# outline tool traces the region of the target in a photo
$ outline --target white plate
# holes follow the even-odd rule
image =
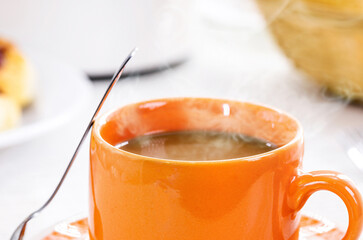
[[[23,111],[22,121],[21,125],[13,129],[2,132],[0,132],[0,149],[22,143],[64,124],[71,119],[74,114],[87,104],[91,91],[91,84],[84,73],[71,67],[64,63],[51,58],[42,54],[29,52],[28,56],[35,69],[36,75],[36,98],[32,105]]]

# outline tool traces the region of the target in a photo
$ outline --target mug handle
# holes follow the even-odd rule
[[[347,208],[349,216],[349,224],[345,235],[342,240],[354,240],[358,239],[362,230],[363,222],[363,207],[362,198],[359,192],[349,178],[337,172],[331,171],[315,171],[308,173],[301,173],[292,180],[290,191],[290,196],[288,203],[289,207],[297,211],[301,209],[312,194],[320,190],[326,190],[336,194],[338,196],[343,200]]]

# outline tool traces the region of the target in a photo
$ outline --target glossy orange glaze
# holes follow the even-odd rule
[[[181,98],[157,100],[126,106],[102,117],[97,120],[92,131],[90,154],[90,208],[89,223],[90,238],[94,240],[159,240],[231,240],[250,239],[263,240],[282,239],[296,240],[299,238],[300,208],[311,193],[319,189],[330,189],[319,184],[313,189],[308,189],[308,184],[300,184],[300,179],[305,183],[313,183],[316,179],[309,179],[299,175],[303,152],[302,130],[298,123],[292,118],[275,110],[256,105],[225,100]],[[136,155],[116,148],[112,145],[137,136],[151,133],[181,130],[197,130],[229,131],[257,137],[276,144],[279,148],[267,153],[249,157],[219,161],[178,161],[159,159]],[[350,230],[349,239],[356,239],[361,229],[362,217],[361,199],[357,190],[347,181],[331,178],[324,181],[333,188],[335,183],[349,187],[350,192],[339,188],[338,195],[345,198],[350,214],[350,220],[357,222]]]

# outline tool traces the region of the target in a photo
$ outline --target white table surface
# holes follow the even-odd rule
[[[325,97],[319,89],[294,70],[281,56],[277,55],[267,39],[251,58],[248,48],[239,48],[239,43],[245,41],[231,31],[216,35],[215,31],[208,31],[196,46],[195,53],[189,62],[183,66],[163,73],[137,78],[130,78],[120,81],[111,95],[104,109],[108,109],[128,103],[147,99],[174,96],[194,96],[226,98],[256,102],[280,108],[296,116],[303,123],[306,138],[304,168],[307,171],[323,169],[335,170],[347,175],[356,183],[358,188],[363,192],[363,175],[348,158],[340,142],[343,138],[338,134],[346,128],[358,126],[363,122],[363,107],[347,106],[344,102]],[[19,222],[31,212],[41,206],[51,193],[59,180],[87,124],[93,110],[107,86],[107,81],[94,84],[93,100],[69,122],[57,129],[22,145],[0,150],[0,239],[8,239]],[[86,142],[64,185],[56,199],[42,216],[29,225],[29,233],[36,233],[56,222],[73,215],[87,212],[88,190],[88,142]],[[319,192],[311,197],[303,209],[323,216],[336,223],[344,229],[348,222],[345,206],[339,198],[329,192]],[[203,43],[207,38],[210,42],[207,46]],[[228,42],[231,35],[235,40]],[[250,42],[261,41],[256,38]]]

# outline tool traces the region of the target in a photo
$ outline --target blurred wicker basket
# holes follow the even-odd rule
[[[363,100],[363,0],[257,0],[259,6],[266,19],[271,19],[278,10],[282,9],[279,15],[273,19],[269,26],[272,33],[279,46],[290,59],[295,63],[296,67],[301,69],[335,93],[353,100]]]

